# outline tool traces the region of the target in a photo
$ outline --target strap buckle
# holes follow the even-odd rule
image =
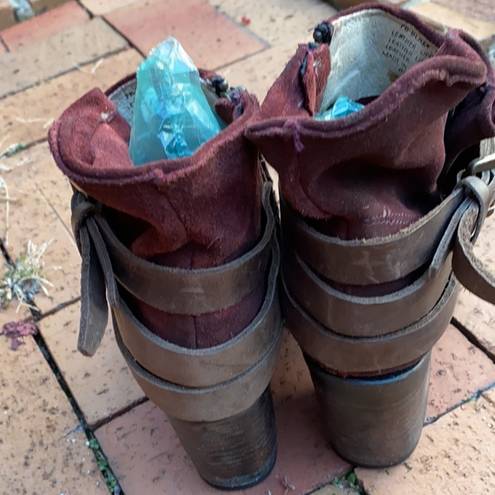
[[[463,174],[459,176],[458,185],[466,191],[467,200],[470,204],[461,217],[458,226],[452,261],[454,273],[463,286],[482,299],[495,304],[495,279],[484,265],[475,255],[473,247],[484,219],[492,213],[495,194],[495,157],[493,140],[484,140],[480,146],[480,158],[473,160],[468,166]]]
[[[471,161],[465,170],[458,175],[458,185],[464,189],[467,195],[476,200],[479,208],[478,215],[472,236],[472,243],[476,240],[480,232],[484,220],[493,213],[494,209],[495,189],[495,153],[491,153],[484,156],[481,156]]]
[[[477,175],[483,172],[493,171],[495,168],[495,152],[485,156],[476,158],[470,162],[465,172],[465,176]]]
[[[483,224],[488,214],[493,198],[493,191],[491,191],[487,183],[476,175],[464,177],[459,184],[464,190],[466,194],[475,200],[478,206],[478,213],[475,225],[471,237],[473,244],[479,235]]]

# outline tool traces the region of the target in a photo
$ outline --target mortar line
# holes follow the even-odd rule
[[[145,396],[136,400],[105,417],[98,420],[93,423],[88,423],[88,426],[94,431],[108,424],[114,420],[126,414],[133,409],[145,403],[149,402],[149,399]]]
[[[73,395],[68,384],[63,375],[41,332],[38,331],[33,337],[39,349],[57,381],[59,386],[65,395],[73,411],[76,416],[83,431],[86,436],[88,442],[96,442],[98,449],[89,448],[93,453],[95,460],[109,492],[112,495],[125,495],[120,483],[113,470],[109,462],[107,457],[93,431],[88,423],[80,406],[76,399]],[[99,466],[97,453],[101,455],[106,463],[106,470],[116,481],[116,489],[111,492],[103,472]],[[36,320],[35,311],[31,311]]]
[[[440,414],[432,418],[426,418],[423,425],[423,429],[428,426],[436,423],[439,419],[456,410],[460,408],[464,405],[471,402],[476,401],[482,398],[483,394],[495,388],[495,382],[492,383],[476,391],[468,397],[448,408]]]
[[[138,53],[144,57],[146,57],[146,54],[134,43],[132,41],[126,34],[122,32],[108,19],[107,19],[105,15],[101,15],[103,16],[99,16],[102,21],[106,23],[109,27],[123,38],[126,40],[130,47],[134,48]],[[110,11],[109,13],[113,12],[114,11]],[[118,10],[120,9],[116,9],[114,10]]]
[[[6,52],[10,52],[10,50],[8,46],[2,36],[0,36],[0,45],[4,47],[6,51]]]
[[[224,64],[222,64],[212,69],[214,71],[218,71],[226,69],[235,64],[239,63],[257,55],[261,54],[267,51],[271,48],[273,47],[269,46],[266,46],[252,53],[248,54],[242,56],[237,59],[235,59]]]
[[[47,141],[48,137],[43,137],[45,138],[39,138],[35,140],[26,143],[22,142],[18,143],[12,143],[12,145],[18,144],[22,145],[22,149],[18,151],[13,155],[7,157],[5,158],[10,158],[14,156],[18,155],[37,145],[41,144]],[[15,170],[16,166],[10,170],[3,173],[7,173],[11,171]]]
[[[215,71],[222,70],[236,63],[243,61],[252,56],[262,53],[272,47],[272,46],[269,42],[258,35],[229,16],[225,13],[217,10],[218,14],[223,16],[235,25],[239,29],[244,31],[263,45],[260,49],[252,53],[245,55],[221,65],[212,68],[209,70]],[[137,51],[146,59],[147,54],[134,43],[131,38],[130,38],[108,19],[104,15],[100,17],[108,26],[118,33],[121,37],[125,39],[129,45]]]
[[[451,324],[461,332],[471,344],[472,344],[491,360],[495,365],[495,354],[489,350],[485,348],[476,335],[458,320],[454,316],[451,321]]]
[[[79,296],[74,298],[67,301],[61,303],[55,306],[44,312],[39,312],[35,318],[35,322],[40,322],[44,319],[66,308],[75,304],[80,301],[80,297]]]
[[[95,16],[89,8],[87,8],[81,0],[76,0],[76,2],[81,8],[83,10],[88,14],[90,20],[96,17],[100,17],[97,15]]]
[[[14,90],[0,96],[0,101],[12,96],[19,94],[29,89],[36,87],[53,80],[84,67],[86,67],[100,60],[104,60],[118,54],[123,52],[129,49],[129,46],[125,46],[108,52],[100,56],[91,59],[81,64],[75,64],[68,68],[58,73],[51,76],[45,78],[18,90]]]
[[[45,340],[38,328],[38,332],[32,337],[38,348],[48,365],[60,388],[66,397],[88,441],[96,443],[97,448],[90,448],[93,454],[96,463],[110,495],[125,495],[120,483],[113,470],[101,446],[92,429],[88,423],[81,408],[73,394]],[[34,302],[35,301],[29,301],[32,306],[29,310],[35,322],[38,322],[41,318],[41,312]],[[2,239],[0,239],[0,250],[5,259],[8,263],[12,263],[12,259],[8,251],[5,247]],[[112,494],[107,482],[107,476],[116,481],[116,486]],[[98,461],[103,459],[105,463],[105,470],[101,469]],[[108,473],[106,478],[104,472]]]
[[[64,229],[68,234],[70,238],[74,245],[74,246],[78,247],[77,246],[72,230],[66,224],[63,219],[58,212],[58,211],[52,204],[49,200],[44,193],[42,188],[39,187],[39,184],[35,183],[36,190],[37,190],[61,223],[62,224]]]
[[[0,239],[0,250],[1,254],[5,260],[7,264],[12,265],[13,265],[13,261],[9,254],[7,249],[4,243],[3,239]]]

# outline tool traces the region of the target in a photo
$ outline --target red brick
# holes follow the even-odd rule
[[[4,53],[0,57],[0,97],[5,96],[26,89],[40,82],[57,76],[74,68],[97,60],[105,56],[122,50],[127,46],[127,42],[106,23],[100,18],[93,18],[92,20],[51,36],[35,45],[27,45],[13,52]]]
[[[450,325],[435,347],[432,354],[431,379],[427,413],[427,417],[433,418],[445,412],[458,405],[478,391],[483,389],[495,382],[495,365],[485,354],[467,340],[458,329]]]
[[[204,68],[213,69],[227,64],[263,49],[266,46],[246,29],[239,26],[220,13],[204,0],[183,0],[179,2],[172,0],[150,0],[144,3],[137,2],[112,12],[105,16],[108,21],[131,41],[138,49],[147,54],[152,47],[169,36],[174,36],[179,40],[197,65]]]
[[[299,349],[291,337],[287,337],[283,347],[277,371],[272,381],[278,426],[278,458],[272,474],[262,483],[253,489],[241,492],[252,495],[283,495],[285,490],[281,482],[285,477],[295,489],[294,494],[305,494],[349,470],[349,465],[339,458],[328,447],[321,434],[317,406],[308,372]],[[131,495],[143,494],[154,495],[170,494],[179,495],[199,494],[204,495],[216,495],[219,491],[207,486],[197,474],[164,414],[151,403],[147,402],[110,422],[96,431],[97,437],[126,494]]]
[[[2,32],[2,36],[6,44],[11,51],[25,45],[46,39],[55,34],[71,28],[82,23],[86,22],[89,18],[88,14],[80,7],[76,1],[70,1],[63,5],[26,21],[10,27]]]
[[[134,71],[142,59],[136,50],[126,50],[116,55],[100,59],[92,64],[70,72],[8,97],[1,101],[0,124],[0,140],[2,150],[16,143],[28,144],[42,139],[46,139],[49,126],[54,119],[58,117],[63,110],[81,96],[95,87],[105,89]]]

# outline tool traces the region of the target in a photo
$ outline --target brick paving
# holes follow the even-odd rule
[[[478,399],[462,406],[441,418],[435,423],[426,427],[416,450],[408,460],[401,465],[381,471],[377,470],[357,469],[357,473],[369,495],[389,495],[393,486],[400,487],[400,492],[409,495],[425,495],[490,494],[495,493],[495,479],[493,471],[493,460],[495,453],[495,393],[492,391],[483,395]]]
[[[47,130],[52,121],[60,114],[61,110],[65,108],[79,96],[95,87],[108,87],[134,70],[142,57],[133,49],[128,49],[115,55],[101,58],[97,61],[80,67],[61,76],[52,79],[42,84],[12,95],[2,100],[2,113],[0,113],[0,130],[2,149],[14,144],[19,143],[26,145],[46,139]],[[46,159],[50,160],[48,154]]]
[[[96,425],[111,416],[139,402],[144,399],[144,394],[132,378],[129,370],[122,356],[117,347],[111,325],[107,329],[103,340],[97,353],[91,360],[79,353],[75,346],[78,331],[80,304],[76,303],[43,319],[39,323],[39,327],[48,347],[90,426]]]
[[[262,99],[274,77],[279,74],[298,41],[309,39],[312,26],[336,12],[330,3],[317,0],[185,0],[178,2],[171,0],[35,0],[30,3],[40,15],[18,24],[8,2],[0,0],[0,151],[16,144],[22,149],[12,157],[0,159],[0,177],[8,184],[11,200],[8,239],[5,235],[4,206],[0,210],[0,235],[10,257],[20,255],[29,239],[37,243],[52,241],[45,257],[48,278],[55,284],[48,296],[38,296],[36,302],[42,317],[38,324],[42,338],[28,337],[16,352],[10,350],[6,339],[0,336],[1,369],[0,420],[0,494],[98,494],[109,493],[91,450],[86,446],[86,434],[93,433],[126,495],[218,493],[201,482],[163,414],[145,398],[130,375],[116,347],[110,327],[98,352],[91,361],[76,352],[80,260],[70,228],[70,186],[53,164],[45,141],[48,127],[61,110],[92,87],[106,87],[133,71],[149,48],[168,35],[177,35],[199,65],[210,68],[220,67],[231,84],[243,84]],[[402,465],[386,470],[355,470],[368,495],[395,494],[482,494],[495,492],[495,473],[492,466],[495,425],[495,365],[494,308],[463,291],[452,324],[433,351],[427,423],[417,451]],[[242,493],[249,495],[286,495],[293,494],[348,495],[351,491],[327,484],[352,469],[330,449],[320,435],[317,411],[311,383],[299,349],[288,335],[272,382],[279,433],[279,457],[273,473],[263,484]],[[495,20],[490,0],[459,0],[407,1],[400,2],[436,22],[464,28],[481,41],[495,35]],[[494,272],[495,262],[491,249],[495,218],[491,216],[475,249]],[[27,316],[11,307],[0,315],[0,324]],[[287,491],[285,480],[295,489]]]
[[[477,391],[486,389],[495,383],[495,364],[485,353],[469,342],[461,332],[451,324],[432,350],[431,375],[427,414],[427,421],[431,421],[474,395]]]
[[[7,48],[11,51],[16,50],[23,46],[36,43],[46,39],[58,33],[72,28],[77,25],[83,24],[89,20],[89,14],[75,1],[70,1],[57,8],[46,12],[30,19],[24,22],[18,23],[2,31],[2,38]]]
[[[0,397],[0,455],[2,459],[0,466],[0,495],[22,494],[39,495],[67,493],[73,495],[102,495],[108,492],[96,464],[93,454],[86,445],[86,438],[80,427],[78,420],[45,359],[32,338],[27,338],[24,345],[14,352],[10,350],[6,338],[0,337],[0,354],[2,358],[2,365],[0,369],[0,382],[2,386]],[[0,314],[0,325],[20,317],[13,308]]]
[[[0,97],[25,89],[69,71],[81,65],[96,61],[104,55],[114,53],[124,49],[128,45],[123,37],[117,33],[101,18],[95,18],[88,22],[75,26],[68,30],[60,32],[40,42],[28,45],[4,54],[0,60],[0,72],[4,75],[0,81]]]
[[[106,14],[105,18],[131,41],[144,54],[148,53],[151,48],[169,35],[180,38],[182,44],[198,66],[207,69],[214,69],[228,64],[264,49],[267,45],[247,30],[241,28],[231,20],[218,12],[205,0],[182,0],[178,2],[171,0],[149,0],[143,9],[142,2],[135,2],[125,7]]]
[[[348,471],[350,466],[329,449],[320,434],[317,407],[310,378],[301,353],[291,336],[286,336],[277,370],[272,381],[278,432],[278,457],[276,465],[269,478],[253,489],[232,492],[249,495],[284,495],[284,479],[295,488],[296,493],[306,493]],[[155,495],[170,493],[178,495],[200,494],[211,495],[218,493],[215,489],[207,487],[199,477],[181,446],[164,414],[149,401],[96,430],[96,435],[121,481],[125,493]]]

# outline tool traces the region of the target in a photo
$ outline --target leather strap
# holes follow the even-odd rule
[[[277,240],[273,238],[273,243],[271,267],[268,276],[266,296],[259,312],[252,322],[236,337],[222,344],[204,349],[190,349],[178,346],[155,335],[136,318],[122,299],[118,300],[113,312],[115,321],[123,343],[136,361],[140,363],[151,373],[167,381],[189,387],[205,387],[231,379],[245,371],[259,361],[266,350],[277,337],[281,327],[281,316],[277,289],[280,258]]]
[[[440,298],[449,278],[451,271],[450,256],[433,277],[427,271],[413,283],[402,289],[382,296],[366,297],[354,296],[335,289],[320,279],[301,259],[297,254],[289,254],[283,266],[283,279],[288,289],[294,298],[302,307],[325,327],[341,335],[352,337],[373,337],[387,334],[408,326],[412,324],[430,311]]]
[[[473,232],[476,227],[478,215],[478,211],[477,205],[473,205],[463,216],[460,222],[454,248],[453,263],[454,272],[461,284],[471,292],[489,302],[495,305],[495,277],[490,273],[488,268],[477,258],[474,252],[474,246],[472,242]]]
[[[81,295],[82,301],[78,348],[84,355],[93,355],[102,339],[107,323],[107,306],[105,298],[105,288],[108,302],[112,308],[116,306],[118,297],[117,281],[134,295],[148,304],[169,313],[195,315],[214,312],[236,304],[257,287],[263,285],[271,253],[271,241],[275,228],[275,221],[271,204],[271,182],[263,184],[262,201],[265,214],[265,228],[262,237],[255,247],[240,257],[223,265],[207,269],[189,270],[162,266],[144,260],[136,256],[119,241],[102,215],[100,206],[91,201],[80,192],[75,191],[72,203],[72,224],[83,261],[81,275]]]
[[[96,211],[95,207],[88,208],[88,203],[81,194],[75,193],[72,198],[71,204],[72,210],[72,225],[74,232],[79,233],[75,236],[82,259],[81,270],[81,304],[80,329],[78,339],[78,351],[87,356],[93,356],[100,344],[104,334],[108,317],[108,310],[107,297],[110,305],[116,304],[117,296],[117,287],[113,277],[111,263],[109,257],[95,221],[92,216]],[[81,228],[82,223],[86,224],[85,228]]]
[[[381,284],[403,278],[428,263],[446,228],[453,214],[462,202],[464,198],[462,189],[457,189],[430,212],[412,225],[396,234],[386,237],[358,240],[344,240],[322,234],[312,227],[285,202],[281,200],[283,232],[287,245],[291,246],[312,269],[326,278],[342,284],[355,285]]]
[[[486,217],[490,212],[495,196],[495,177],[492,171],[495,167],[495,152],[473,161],[459,177],[457,187],[442,203],[416,223],[392,236],[365,240],[345,241],[321,234],[282,202],[282,213],[284,220],[284,235],[287,240],[286,245],[290,245],[297,253],[304,266],[309,267],[324,278],[340,283],[355,285],[379,284],[402,278],[429,262],[429,277],[434,279],[443,266],[448,255],[453,251],[452,267],[457,278],[467,289],[488,302],[495,303],[495,278],[475,255],[473,247]],[[302,303],[295,290],[292,294]],[[291,282],[287,282],[292,292]]]
[[[190,388],[175,384],[156,377],[150,373],[136,362],[123,343],[119,333],[116,328],[116,341],[134,377],[146,395],[150,399],[168,415],[186,421],[214,421],[235,415],[249,408],[258,398],[268,386],[274,371],[282,338],[282,327],[265,352],[262,357],[256,364],[234,378],[209,387],[195,388]]]
[[[365,376],[382,375],[416,361],[430,350],[446,329],[453,313],[458,291],[455,277],[451,276],[442,296],[432,310],[416,322],[398,331],[383,336],[359,338],[345,337],[329,330],[321,325],[300,307],[283,284],[282,298],[287,324],[296,340],[307,355],[329,371],[338,371],[339,375]]]

